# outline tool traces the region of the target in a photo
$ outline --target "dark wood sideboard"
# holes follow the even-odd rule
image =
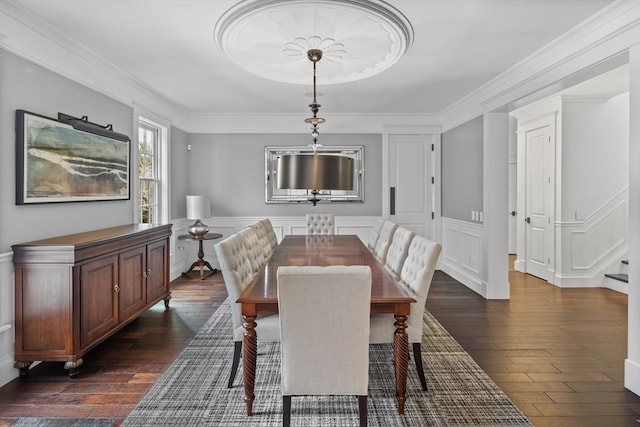
[[[72,379],[78,374],[84,354],[162,299],[168,308],[170,296],[169,281],[169,240],[172,225],[132,224],[20,244],[12,246],[15,277],[15,367],[19,369],[21,377],[26,375],[33,361],[62,361]]]

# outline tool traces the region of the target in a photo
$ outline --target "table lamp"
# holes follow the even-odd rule
[[[201,222],[201,219],[207,215],[207,198],[201,195],[187,195],[186,199],[187,219],[196,221],[186,229],[193,237],[200,237],[204,235],[209,231],[208,226]]]

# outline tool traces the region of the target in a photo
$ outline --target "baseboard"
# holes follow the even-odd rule
[[[640,395],[640,365],[636,362],[629,359],[625,359],[624,376],[624,387],[635,394]]]

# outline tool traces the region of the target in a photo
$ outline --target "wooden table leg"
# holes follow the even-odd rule
[[[252,416],[252,405],[255,398],[254,390],[256,366],[257,348],[257,335],[255,329],[257,325],[255,321],[256,316],[242,315],[245,320],[244,327],[245,329],[243,341],[243,369],[246,411],[247,416]]]
[[[395,366],[396,388],[396,392],[398,404],[398,413],[403,415],[406,396],[406,383],[408,367],[409,353],[408,336],[406,332],[406,321],[408,316],[400,315],[394,315],[396,320],[394,324],[396,328],[394,339],[394,354]]]
[[[208,261],[204,260],[203,240],[198,240],[199,243],[198,260],[193,263],[188,270],[182,273],[183,277],[188,277],[188,275],[194,268],[199,267],[200,273],[200,279],[203,280],[205,279],[205,266],[210,270],[209,276],[215,274],[218,270],[214,268],[210,265]]]

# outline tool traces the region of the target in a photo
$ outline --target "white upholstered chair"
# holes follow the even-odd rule
[[[387,220],[383,223],[374,251],[374,255],[383,265],[386,261],[386,258],[388,249],[391,244],[394,233],[397,227],[397,224],[391,221]]]
[[[291,396],[302,395],[357,395],[359,400],[360,426],[367,426],[367,410],[371,284],[371,269],[367,266],[291,267],[279,267],[277,272],[282,361],[283,425],[289,427],[291,412]]]
[[[306,217],[307,235],[331,235],[335,234],[334,215],[332,214],[307,214]]]
[[[408,253],[409,246],[415,235],[415,233],[402,226],[398,226],[395,230],[391,244],[388,249],[384,267],[393,275],[396,280],[399,279],[400,273]]]
[[[254,271],[249,259],[249,254],[246,248],[244,239],[240,234],[236,233],[218,243],[214,246],[227,291],[232,313],[232,333],[234,344],[234,353],[231,371],[227,387],[232,387],[240,360],[244,330],[240,304],[236,302],[242,293],[255,277]],[[256,331],[261,341],[279,341],[279,324],[278,315],[258,316]]]
[[[248,253],[248,258],[254,274],[256,274],[264,265],[270,256],[270,249],[267,251],[260,236],[258,227],[248,226],[237,233],[244,239],[246,249]]]
[[[257,222],[247,227],[254,230],[258,238],[258,244],[262,250],[263,259],[262,265],[268,261],[272,254],[273,249],[272,249],[267,232],[264,226],[261,222]]]
[[[374,223],[368,237],[367,246],[370,250],[374,250],[383,224],[384,224],[385,220],[383,217],[378,217]]]
[[[262,219],[264,220],[259,221],[260,226],[262,226],[266,233],[267,239],[270,245],[272,250],[274,250],[277,245],[277,237],[273,228],[273,226],[271,222],[268,218]]]
[[[427,386],[422,363],[421,348],[423,325],[423,314],[432,279],[441,250],[441,245],[416,234],[410,244],[407,257],[402,267],[400,274],[399,282],[417,302],[411,304],[411,310],[407,322],[407,332],[409,342],[412,346],[415,363],[423,390],[427,390]],[[395,330],[393,314],[373,314],[371,318],[371,331],[370,340],[371,344],[388,343],[393,343]]]

